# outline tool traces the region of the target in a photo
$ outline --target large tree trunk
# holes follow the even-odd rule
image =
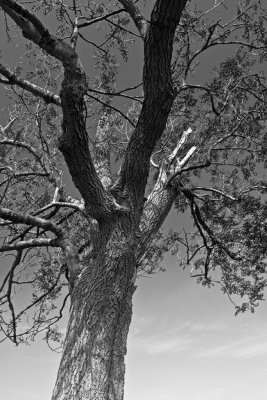
[[[133,247],[128,240],[117,232],[103,249],[99,249],[99,253],[94,262],[85,269],[76,280],[72,291],[70,317],[64,345],[64,350],[58,373],[57,380],[53,394],[52,400],[122,400],[124,391],[124,378],[125,370],[124,359],[126,352],[127,336],[132,315],[132,297],[135,289],[134,280],[136,266],[134,256]]]

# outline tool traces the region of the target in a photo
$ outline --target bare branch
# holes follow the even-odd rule
[[[139,38],[141,38],[141,36],[125,28],[119,24],[109,19],[107,19],[107,23],[108,22],[112,25],[116,27],[122,31],[129,33],[129,34]]]
[[[134,4],[132,0],[119,0],[119,2],[123,5],[130,15],[134,22],[143,40],[145,40],[147,31],[147,23],[141,12],[136,4]]]
[[[199,55],[210,47],[214,45],[215,44],[211,44],[212,36],[213,36],[220,21],[217,21],[216,23],[210,26],[208,30],[208,34],[201,48],[195,52],[192,56],[188,61],[185,71],[184,75],[185,77],[186,78],[189,72],[191,66],[196,57],[199,56]]]
[[[91,88],[87,90],[89,91],[87,92],[91,92],[108,96],[115,96],[122,97],[136,101],[140,102],[142,105],[142,100],[134,96],[131,96],[122,94],[122,92],[115,92],[117,93],[111,92],[106,92],[98,90],[96,90]],[[130,90],[129,88],[128,90]]]
[[[236,198],[229,195],[217,189],[212,188],[200,187],[197,187],[189,189],[193,191],[199,190],[212,192],[220,195],[221,196],[225,197],[231,200],[235,201],[237,200]]]
[[[16,120],[18,118],[16,117],[15,117],[11,119],[5,127],[2,127],[0,124],[0,129],[2,134],[5,135],[12,126]]]
[[[103,115],[99,120],[96,133],[95,154],[95,167],[99,177],[104,187],[107,188],[111,185],[112,181],[111,171],[110,164],[110,155],[109,136],[108,138],[109,132],[109,121],[107,115]]]
[[[47,246],[56,247],[60,247],[60,245],[58,239],[52,238],[54,239],[42,238],[34,238],[36,239],[31,239],[23,241],[20,241],[16,243],[10,244],[5,244],[1,246],[0,247],[0,252],[12,251],[16,250],[20,250],[28,248],[43,247],[49,247]]]
[[[211,103],[212,110],[217,117],[218,115],[219,117],[220,113],[217,109],[215,105],[214,98],[213,94],[211,89],[204,86],[200,85],[185,84],[181,87],[180,91],[186,90],[189,89],[197,89],[206,91],[209,95]]]
[[[79,34],[79,27],[78,20],[79,22],[79,17],[76,17],[75,20],[72,34],[71,39],[71,45],[74,50],[75,50],[77,42],[77,41]]]
[[[190,170],[190,167],[186,169],[183,168],[188,162],[193,155],[197,148],[196,146],[192,146],[188,151],[187,153],[181,161],[178,160],[177,165],[177,166],[174,173],[170,175],[167,181],[166,182],[166,187],[170,185],[170,184],[177,176],[186,171]],[[200,166],[197,167],[200,168]]]
[[[53,207],[57,207],[58,208],[62,207],[67,208],[72,208],[75,210],[80,211],[84,211],[84,206],[80,204],[77,204],[74,202],[53,201],[53,202],[44,207],[33,214],[35,215],[39,214]]]
[[[158,178],[152,191],[148,197],[143,210],[142,216],[139,227],[140,233],[139,247],[137,251],[139,260],[141,259],[145,252],[149,247],[163,223],[171,208],[175,199],[179,193],[179,188],[172,186],[164,187],[167,180],[166,165],[163,161],[159,169],[159,170]]]
[[[170,163],[176,158],[179,151],[182,147],[186,141],[190,133],[191,134],[193,129],[189,128],[187,130],[183,132],[182,136],[178,143],[176,147],[173,151],[168,158],[169,163]]]
[[[263,191],[267,190],[267,187],[262,185],[257,185],[255,186],[254,186],[246,190],[241,191],[239,195],[240,196],[241,196],[255,190],[258,191]]]
[[[84,17],[79,17],[79,21],[80,19],[84,19],[88,21],[86,22],[77,24],[78,28],[81,28],[86,27],[99,22],[105,20],[110,17],[121,13],[127,11],[124,9],[120,9],[105,15],[89,20],[88,18]]]
[[[134,127],[136,127],[135,126],[131,120],[122,112],[117,108],[108,103],[107,103],[92,95],[88,93],[87,94],[88,96],[98,102],[102,105],[111,109],[117,112],[118,113]],[[88,90],[88,92],[90,91],[94,91],[92,90]]]
[[[48,166],[45,162],[45,161],[37,152],[32,146],[25,142],[23,142],[11,139],[3,139],[5,140],[0,140],[0,144],[10,145],[12,146],[19,147],[23,148],[27,150],[32,154],[44,171],[46,175],[50,177],[51,182],[55,183],[54,179]]]
[[[20,311],[16,317],[16,321],[17,320],[28,310],[32,308],[42,301],[45,297],[49,295],[56,287],[62,274],[62,269],[61,269],[58,274],[55,280],[47,291],[40,296],[29,305],[21,311]]]
[[[195,200],[195,196],[192,191],[186,188],[182,188],[182,193],[186,196],[190,203],[191,211],[193,217],[200,234],[202,237],[204,245],[208,250],[212,248],[208,244],[207,239],[203,231],[205,231],[211,241],[213,246],[216,245],[220,248],[233,260],[237,261],[241,261],[242,257],[239,256],[231,251],[219,240],[211,229],[203,219],[198,205]]]
[[[111,195],[106,193],[98,177],[93,164],[89,150],[88,135],[86,129],[86,122],[84,112],[86,107],[85,100],[85,95],[88,89],[87,78],[79,59],[73,48],[68,44],[54,36],[50,35],[48,31],[34,15],[22,7],[13,0],[0,0],[0,6],[16,23],[21,28],[24,35],[30,40],[37,44],[49,54],[61,61],[64,67],[64,78],[60,93],[63,116],[62,130],[63,134],[61,138],[59,147],[66,161],[74,183],[80,192],[86,204],[87,211],[93,218],[98,219],[105,217],[110,217],[115,210],[121,210]]]
[[[0,64],[0,73],[8,79],[5,81],[2,80],[1,82],[7,85],[16,85],[29,92],[38,97],[42,98],[47,104],[52,103],[56,105],[61,106],[60,96],[54,94],[49,91],[38,86],[26,80],[19,78],[16,74],[9,71],[4,65]]]
[[[241,45],[247,47],[251,49],[258,50],[263,50],[267,48],[267,46],[260,46],[254,45],[250,43],[236,40],[231,40],[223,42],[218,42],[214,41],[211,45],[211,46],[220,45],[238,45],[236,44]]]
[[[5,220],[11,221],[15,223],[19,223],[38,227],[48,230],[54,233],[56,236],[61,237],[62,235],[62,230],[52,222],[42,218],[37,217],[27,214],[18,213],[14,211],[4,208],[0,207],[0,218],[4,219]]]

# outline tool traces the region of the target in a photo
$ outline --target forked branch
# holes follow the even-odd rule
[[[144,56],[145,54],[143,79],[144,87],[144,101],[137,125],[129,142],[126,151],[119,178],[112,190],[126,193],[129,197],[136,214],[140,216],[142,208],[144,193],[150,166],[150,159],[154,148],[157,141],[161,136],[165,128],[167,119],[176,94],[173,85],[171,75],[171,61],[173,46],[173,39],[175,31],[186,3],[186,1],[170,0],[168,2],[161,0],[157,0],[152,12],[150,25],[146,35],[144,47]],[[134,3],[126,1],[124,5],[132,6]]]
[[[134,22],[143,40],[145,40],[148,26],[147,22],[141,12],[137,5],[131,0],[119,0],[119,1],[125,8],[130,15]]]
[[[84,113],[86,106],[84,98],[87,91],[87,78],[79,59],[74,48],[70,45],[54,36],[52,36],[35,15],[12,0],[0,0],[0,6],[15,22],[22,31],[24,36],[38,45],[52,56],[60,60],[64,68],[64,78],[60,95],[63,114],[62,135],[59,147],[64,156],[74,183],[80,192],[85,202],[87,212],[94,218],[99,219],[110,216],[114,210],[118,210],[117,205],[112,196],[105,191],[97,174],[90,153]]]

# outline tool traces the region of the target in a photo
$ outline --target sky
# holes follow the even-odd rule
[[[179,268],[177,256],[167,256],[162,264],[167,271],[148,278],[138,278],[133,305],[133,318],[129,333],[126,365],[125,400],[242,400],[261,399],[267,393],[267,322],[266,317],[267,305],[264,301],[254,314],[248,313],[234,316],[234,306],[224,294],[216,287],[209,289],[196,284],[194,278],[190,278],[190,271]],[[0,344],[0,370],[1,398],[11,400],[49,400],[51,396],[61,355],[51,351],[41,337],[29,346],[15,346],[8,342]],[[172,212],[167,221],[167,226],[179,221]]]
[[[234,306],[229,300],[217,287],[210,289],[197,285],[187,270],[183,271],[178,265],[177,256],[166,256],[163,265],[167,271],[148,278],[138,278],[133,307],[133,318],[129,333],[126,365],[125,400],[248,400],[265,398],[267,390],[267,305],[264,301],[256,310],[254,314],[248,313],[234,316]],[[10,400],[49,400],[51,396],[61,355],[51,351],[40,337],[29,346],[15,346],[7,341],[0,345],[0,398]],[[129,82],[128,66],[124,65],[125,71],[121,76],[121,86],[127,86]],[[168,218],[166,226],[179,222],[172,213]],[[133,72],[131,84],[140,83]],[[140,64],[133,64],[141,72]]]
[[[151,278],[141,278],[137,280],[138,287],[134,296],[133,318],[129,334],[126,370],[125,400],[247,400],[264,398],[267,390],[267,326],[266,315],[267,307],[264,302],[254,314],[248,313],[234,317],[234,308],[227,298],[216,288],[208,289],[196,284],[187,271],[181,270],[177,265],[176,256],[166,258],[164,264],[167,268],[166,272],[157,274]],[[27,346],[16,347],[7,341],[0,346],[0,370],[1,398],[11,400],[50,400],[60,358],[60,355],[49,350],[45,342],[40,339]]]

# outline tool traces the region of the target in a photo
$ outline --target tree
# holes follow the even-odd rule
[[[8,41],[25,39],[25,53],[13,68],[0,63],[1,83],[7,93],[0,139],[1,202],[0,215],[3,235],[0,252],[13,260],[1,284],[1,329],[3,336],[18,344],[43,331],[48,342],[61,340],[56,326],[69,299],[71,305],[62,358],[52,400],[67,399],[121,400],[123,396],[127,336],[132,314],[132,300],[137,272],[149,274],[159,269],[165,252],[180,252],[181,266],[188,265],[199,283],[210,287],[217,282],[229,297],[243,296],[244,302],[236,307],[236,312],[254,309],[262,299],[266,281],[266,183],[263,176],[266,163],[266,113],[267,91],[263,70],[267,55],[266,10],[260,1],[202,2],[201,6],[185,0],[156,0],[152,6],[130,0],[87,2],[76,0],[72,2],[50,1],[28,3],[0,0],[3,24]],[[128,55],[140,42],[143,50],[142,83],[122,89],[119,83],[119,63],[127,62]],[[191,232],[180,230],[163,233],[160,228],[173,206],[176,213],[186,213],[193,223]],[[26,306],[20,309],[15,296],[23,286],[32,288],[32,297]],[[71,195],[64,180],[65,164],[77,191]],[[229,49],[228,58],[220,57],[220,48]],[[211,71],[204,81],[202,63]],[[82,65],[81,58],[86,54],[90,65]],[[53,35],[43,22],[53,26]],[[221,62],[211,65],[215,56]]]

